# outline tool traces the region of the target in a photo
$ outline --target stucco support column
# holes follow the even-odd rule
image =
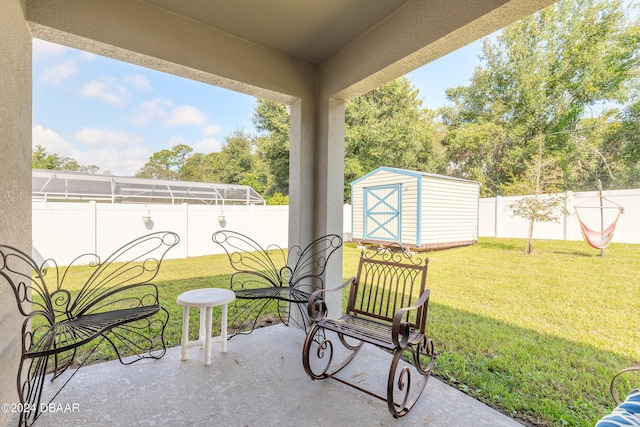
[[[297,101],[289,106],[291,127],[290,140],[290,164],[289,245],[306,245],[316,238],[331,233],[342,235],[344,163],[344,103],[327,99],[323,100],[303,99]],[[333,254],[325,274],[325,286],[329,288],[337,287],[342,281],[342,249]],[[328,294],[327,304],[331,315],[338,315],[341,309],[341,294]]]
[[[319,99],[317,137],[315,149],[316,163],[316,176],[315,191],[313,192],[315,209],[314,234],[318,236],[333,233],[343,236],[344,171],[345,104],[340,100],[326,99]],[[327,267],[325,277],[325,287],[334,288],[342,283],[342,247],[332,257]],[[330,316],[338,316],[342,308],[342,297],[340,293],[330,293],[325,296]]]
[[[315,238],[314,233],[314,162],[315,122],[316,116],[314,106],[315,102],[311,99],[300,99],[288,106],[290,117],[290,149],[289,172],[289,213],[288,236],[288,248],[296,245],[304,247]],[[302,324],[303,320],[298,309],[291,306],[290,314],[296,323]]]
[[[32,113],[32,39],[25,20],[26,3],[22,0],[0,0],[0,92],[0,173],[0,243],[13,245],[29,253],[31,249],[31,135]],[[16,379],[21,347],[21,327],[23,319],[18,312],[13,292],[6,283],[0,282],[0,332],[0,365],[4,369],[0,379],[0,403],[18,402]],[[8,425],[12,414],[0,411],[0,425]]]
[[[289,173],[289,217],[288,246],[309,244],[314,238],[313,218],[314,214],[314,144],[315,112],[313,100],[298,100],[289,106],[290,116],[290,150]]]

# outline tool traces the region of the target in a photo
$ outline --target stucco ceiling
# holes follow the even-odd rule
[[[256,44],[266,47],[314,65],[319,65],[403,7],[410,0],[205,0],[144,0],[145,2]]]
[[[339,101],[349,100],[428,63],[540,9],[556,0],[146,0],[17,0],[26,3],[26,16],[33,36],[46,40],[248,94],[289,104],[313,94]]]

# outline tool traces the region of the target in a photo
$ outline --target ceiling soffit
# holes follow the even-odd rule
[[[27,17],[32,34],[36,37],[214,85],[287,104],[322,90],[322,96],[345,101],[366,92],[544,7],[555,0],[485,0],[478,2],[463,0],[223,0],[93,0],[27,0]]]
[[[148,3],[208,26],[213,27],[236,37],[268,48],[316,66],[322,63],[404,6],[409,0],[233,0],[179,0],[143,0]]]

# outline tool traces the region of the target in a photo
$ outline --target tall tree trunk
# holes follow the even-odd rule
[[[528,232],[528,237],[525,251],[528,255],[532,252],[533,248],[533,244],[532,242],[535,219],[532,217],[530,220]]]

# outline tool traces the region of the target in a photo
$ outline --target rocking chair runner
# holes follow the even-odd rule
[[[316,291],[311,296],[308,303],[309,318],[315,321],[308,332],[303,348],[303,365],[306,373],[314,380],[330,377],[341,382],[387,402],[389,410],[395,419],[406,415],[415,404],[425,387],[435,361],[435,356],[432,339],[426,337],[425,332],[429,295],[429,290],[425,289],[428,260],[414,259],[397,244],[398,253],[385,248],[372,254],[363,252],[360,259],[357,277],[350,279],[337,289]],[[386,395],[379,395],[369,390],[365,390],[338,373],[351,362],[366,342],[393,353],[388,376]],[[350,292],[346,312],[338,319],[328,319],[326,305],[321,298],[322,292],[339,291],[350,285]],[[337,356],[331,338],[335,334],[348,353],[343,360],[332,363]],[[415,370],[400,364],[402,356],[410,356]],[[417,373],[418,381],[412,381],[412,371]]]

